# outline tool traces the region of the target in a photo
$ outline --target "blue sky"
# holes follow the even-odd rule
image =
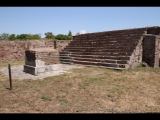
[[[112,30],[123,29],[143,27],[154,26],[160,26],[160,7],[0,7],[0,34],[4,33],[15,34],[30,34],[28,33],[35,34],[41,34],[41,37],[45,37],[44,33],[47,32],[51,32],[55,35],[60,34],[68,34],[68,33],[70,29],[73,35],[81,31],[85,31],[86,33],[97,32],[107,31]]]

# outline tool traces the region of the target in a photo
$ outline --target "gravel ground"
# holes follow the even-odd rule
[[[55,64],[54,67],[55,65],[55,70],[53,71],[42,73],[38,74],[37,76],[33,75],[32,75],[28,73],[23,72],[23,65],[19,66],[14,66],[12,67],[11,65],[11,72],[12,78],[16,78],[20,80],[29,79],[33,79],[33,80],[46,78],[46,77],[59,75],[64,73],[67,72],[68,72],[68,70],[75,68],[81,68],[83,67],[79,65],[75,65],[61,64]],[[6,68],[1,68],[0,71],[1,72],[8,76],[8,68],[4,67]]]

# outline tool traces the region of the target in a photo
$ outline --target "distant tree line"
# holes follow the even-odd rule
[[[16,40],[35,40],[44,39],[44,38],[41,38],[41,34],[16,34],[18,35],[14,34],[13,34],[4,33],[0,34],[0,40],[13,40],[11,41]],[[44,34],[45,36],[45,39],[51,40],[71,40],[73,37],[71,32],[69,29],[69,33],[67,35],[63,34],[54,35],[52,32],[47,32]]]
[[[4,33],[0,34],[0,40],[30,40],[41,39],[41,35],[39,34],[22,34],[18,35],[14,34],[13,34]]]
[[[58,40],[71,40],[73,37],[71,31],[69,29],[69,33],[67,35],[63,34],[54,35],[52,32],[49,32],[45,33],[45,38],[49,39]]]

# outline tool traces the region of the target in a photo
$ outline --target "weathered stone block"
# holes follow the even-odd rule
[[[30,49],[25,51],[25,59],[24,72],[26,72],[34,75],[38,75],[40,73],[51,71],[55,70],[54,69],[53,64],[55,64],[59,63],[59,51],[55,49],[51,48],[39,48],[35,49]]]

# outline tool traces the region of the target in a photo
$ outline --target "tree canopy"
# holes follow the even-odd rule
[[[36,40],[41,39],[45,39],[43,38],[41,38],[41,34],[16,34],[18,35],[14,34],[13,34],[4,33],[0,34],[0,40],[34,40],[38,39]],[[45,38],[54,40],[69,40],[73,39],[72,33],[69,29],[69,31],[67,35],[63,34],[54,35],[52,32],[47,32],[43,34],[45,34]]]
[[[16,39],[16,35],[15,34],[11,34],[8,39],[11,40],[15,40]]]
[[[9,34],[7,33],[2,33],[0,36],[0,40],[8,40],[9,36]]]
[[[54,38],[54,36],[52,32],[46,32],[45,34],[45,38],[52,39]]]
[[[69,30],[68,36],[72,36],[72,32]]]

